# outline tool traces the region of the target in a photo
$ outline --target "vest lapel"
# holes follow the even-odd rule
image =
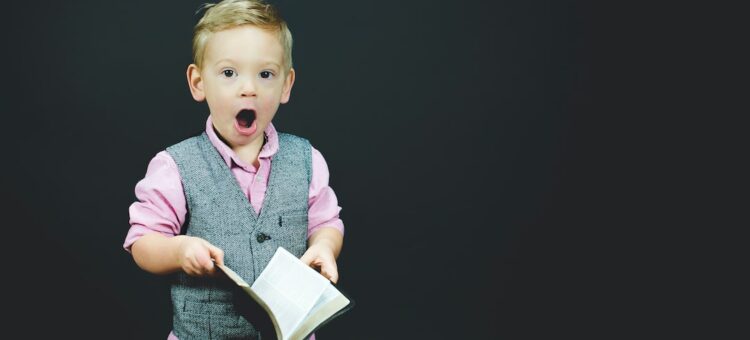
[[[232,199],[243,207],[242,211],[247,213],[243,214],[251,221],[251,231],[255,230],[258,224],[259,218],[249,201],[240,187],[239,184],[224,160],[208,138],[205,132],[201,135],[201,145],[205,154],[210,154],[211,159],[210,163],[214,169],[213,173],[220,177],[217,183],[232,183],[234,184],[215,188],[216,196],[211,197],[218,206],[220,201],[230,196]],[[266,198],[264,205],[267,200]]]

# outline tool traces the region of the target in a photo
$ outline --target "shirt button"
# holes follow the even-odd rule
[[[258,233],[256,239],[259,243],[262,243],[267,240],[270,240],[271,238],[270,236],[264,233]]]

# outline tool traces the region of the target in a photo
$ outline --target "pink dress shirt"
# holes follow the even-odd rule
[[[178,168],[172,157],[165,151],[161,151],[150,161],[145,177],[135,185],[135,193],[138,201],[133,203],[129,209],[131,225],[123,246],[129,252],[133,243],[146,233],[157,232],[167,236],[179,235],[187,213],[187,205]],[[259,168],[241,161],[233,150],[222,141],[215,131],[209,116],[206,125],[206,132],[210,140],[234,175],[240,187],[257,213],[259,213],[266,193],[273,155],[277,152],[279,146],[277,132],[271,123],[266,129],[267,142],[263,146],[258,156]],[[308,237],[321,227],[333,227],[343,234],[344,227],[339,215],[340,209],[334,192],[329,185],[329,170],[323,157],[318,150],[312,147],[312,173],[308,199]],[[170,333],[169,339],[177,339]]]
[[[135,187],[135,193],[138,200],[130,206],[130,227],[123,246],[128,252],[134,242],[148,232],[159,232],[167,236],[179,235],[187,213],[187,206],[179,172],[176,163],[166,151],[161,151],[149,163],[146,175]],[[278,149],[278,135],[272,123],[266,129],[267,141],[258,155],[259,167],[257,168],[240,160],[231,148],[220,140],[213,127],[209,116],[206,125],[206,132],[211,142],[216,148],[237,180],[240,187],[257,213],[259,213],[266,193],[271,166],[271,159]],[[322,226],[337,228],[343,235],[344,227],[339,215],[340,209],[334,192],[329,185],[329,173],[326,162],[318,150],[312,147],[312,173],[308,201],[308,237]]]

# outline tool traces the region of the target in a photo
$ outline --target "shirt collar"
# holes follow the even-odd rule
[[[206,123],[206,127],[205,131],[211,143],[215,147],[226,164],[231,168],[233,163],[247,170],[256,170],[253,166],[242,161],[231,148],[220,139],[212,124],[211,117],[209,116]],[[266,140],[259,153],[259,158],[271,158],[278,150],[278,134],[272,123],[269,123],[264,132]]]

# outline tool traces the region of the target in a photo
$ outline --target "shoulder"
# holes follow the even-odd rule
[[[275,157],[290,158],[300,158],[305,159],[308,164],[311,157],[311,151],[312,147],[309,141],[302,137],[286,133],[278,133],[279,150],[275,156]]]
[[[189,138],[182,141],[172,145],[166,148],[166,152],[172,155],[191,151],[196,150],[199,144],[206,141],[207,137],[204,132],[200,134]]]
[[[177,168],[176,164],[172,156],[165,150],[158,153],[153,157],[149,163],[147,173],[161,173],[165,171],[176,170]]]
[[[310,142],[306,139],[302,137],[287,133],[278,132],[278,136],[280,145],[288,145],[299,146],[303,147],[310,148]]]
[[[313,146],[308,139],[291,134],[285,133],[278,133],[279,139],[279,143],[293,146],[302,147],[302,149],[306,154],[310,155],[311,162],[314,168],[320,165],[326,168],[326,163],[324,158],[321,152]]]
[[[136,191],[148,191],[154,189],[160,189],[157,191],[162,191],[162,189],[174,190],[181,189],[181,177],[176,163],[171,155],[165,151],[161,151],[154,156],[149,163],[145,176],[136,186]]]

